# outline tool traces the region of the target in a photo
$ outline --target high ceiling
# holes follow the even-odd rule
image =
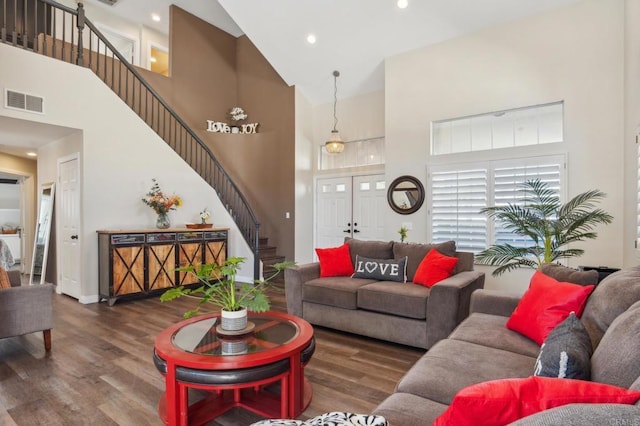
[[[115,6],[104,6],[115,13],[168,33],[168,12],[171,2],[235,36],[246,34],[288,84],[298,86],[313,104],[328,102],[333,98],[333,69],[341,72],[338,82],[338,97],[343,98],[384,89],[384,58],[466,34],[494,25],[536,14],[577,1],[577,0],[409,0],[406,9],[397,8],[397,0],[144,0],[119,0]],[[312,32],[318,40],[313,46],[306,42],[306,37]],[[160,14],[161,20],[158,24],[150,19],[152,13]],[[96,3],[100,0],[86,0]]]
[[[333,95],[333,70],[339,70],[338,95],[340,99],[384,89],[384,59],[397,54],[466,34],[501,23],[544,12],[579,0],[408,0],[408,7],[404,9],[397,8],[397,0],[119,0],[113,7],[96,0],[85,0],[126,19],[168,33],[170,4],[174,4],[235,36],[247,35],[277,71],[287,84],[297,86],[313,104],[331,102]],[[25,156],[26,151],[62,137],[74,130],[42,125],[27,125],[19,120],[1,119],[0,124],[0,151]],[[312,32],[318,41],[312,45],[305,40]],[[161,20],[155,23],[150,17],[155,12]]]

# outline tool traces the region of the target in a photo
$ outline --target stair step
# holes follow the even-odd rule
[[[274,264],[284,262],[286,257],[277,255],[273,255],[271,256],[267,256],[261,259],[263,263],[263,267],[265,268]]]
[[[263,246],[267,246],[269,238],[267,237],[259,237],[258,241],[259,245],[259,247]]]
[[[278,255],[276,254],[277,248],[278,247],[272,246],[263,246],[259,248],[259,255],[261,259],[268,257]]]

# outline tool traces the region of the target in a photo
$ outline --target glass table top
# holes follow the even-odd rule
[[[178,330],[172,338],[173,345],[180,349],[194,354],[216,356],[239,355],[260,352],[284,345],[294,339],[299,333],[298,327],[292,322],[285,319],[257,314],[249,316],[248,320],[256,325],[254,330],[248,334],[241,336],[222,336],[216,333],[216,326],[219,322],[219,317],[207,318],[187,325]]]

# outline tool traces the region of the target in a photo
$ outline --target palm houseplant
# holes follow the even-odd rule
[[[224,330],[235,331],[244,329],[247,324],[247,311],[262,312],[269,310],[270,304],[266,291],[270,286],[270,281],[285,269],[295,265],[293,262],[284,262],[272,265],[276,272],[262,280],[257,280],[252,283],[240,283],[236,281],[238,268],[246,259],[241,257],[230,257],[221,264],[214,263],[197,266],[188,266],[175,269],[192,274],[202,285],[195,288],[188,288],[181,286],[170,288],[161,295],[160,300],[164,302],[174,300],[184,296],[199,300],[196,307],[184,313],[184,318],[189,318],[200,312],[201,308],[209,303],[221,309],[221,326]]]
[[[491,275],[497,276],[518,268],[528,268],[539,269],[544,264],[582,255],[584,250],[573,247],[566,247],[570,244],[598,237],[594,229],[598,224],[610,224],[614,218],[605,211],[596,207],[597,203],[607,195],[599,190],[591,190],[577,195],[566,203],[562,204],[556,191],[543,181],[536,179],[522,183],[523,195],[516,203],[510,203],[506,205],[483,208],[481,212],[496,220],[497,224],[513,234],[527,238],[526,246],[517,246],[507,243],[496,244],[476,255],[475,259],[481,264],[498,266]]]

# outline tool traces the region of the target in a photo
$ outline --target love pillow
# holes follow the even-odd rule
[[[357,255],[356,258],[355,271],[352,277],[355,278],[359,278],[374,279],[384,281],[406,282],[406,271],[407,257],[399,259],[373,259],[364,257]]]

